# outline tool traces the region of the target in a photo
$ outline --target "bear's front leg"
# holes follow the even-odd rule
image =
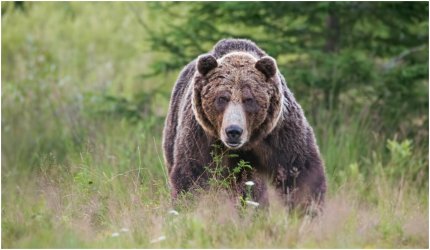
[[[171,193],[174,201],[181,193],[189,192],[197,188],[203,188],[207,186],[208,179],[208,175],[206,167],[210,164],[211,160],[210,149],[211,141],[206,136],[200,127],[196,125],[195,120],[194,123],[182,124],[189,129],[182,129],[181,133],[178,133],[174,148],[174,156],[172,169],[169,175],[171,187]]]
[[[306,167],[299,168],[294,166],[287,168],[282,167],[278,168],[275,178],[276,187],[279,193],[281,193],[286,203],[290,209],[297,209],[300,211],[306,211],[307,214],[317,214],[321,212],[326,190],[326,183],[322,164],[307,162]]]
[[[196,188],[203,187],[207,186],[207,179],[208,177],[203,165],[199,164],[194,161],[189,159],[187,160],[184,159],[183,161],[179,161],[178,163],[174,164],[172,171],[170,174],[170,178],[171,190],[172,198],[175,199],[182,193],[188,192]]]

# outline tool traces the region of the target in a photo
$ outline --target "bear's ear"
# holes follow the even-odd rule
[[[204,56],[200,56],[197,61],[197,69],[200,74],[205,75],[211,70],[217,67],[218,65],[217,60],[211,55],[202,55]]]
[[[268,56],[264,56],[266,57],[262,57],[259,61],[256,62],[255,67],[255,68],[263,73],[267,78],[271,78],[272,77],[276,74],[277,70],[277,68],[276,63],[274,59]]]

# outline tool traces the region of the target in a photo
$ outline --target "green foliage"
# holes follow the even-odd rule
[[[2,246],[6,248],[269,248],[418,248],[428,248],[428,3],[321,2],[317,3],[268,2],[162,3],[2,2],[2,159]],[[177,216],[167,213],[172,206],[161,148],[162,129],[171,90],[180,68],[202,52],[207,52],[220,37],[250,37],[277,59],[279,66],[314,129],[326,167],[329,189],[324,215],[311,221],[288,214],[277,196],[269,189],[270,207],[265,211],[241,214],[226,193],[217,188],[190,202],[193,196],[186,196]],[[250,167],[248,163],[215,149],[213,155],[216,168],[209,169],[213,177],[227,177]],[[329,32],[326,26],[328,14],[337,16],[340,30],[333,51],[328,50],[327,42],[338,34]],[[222,158],[239,161],[237,167],[223,173]],[[215,178],[214,187],[226,186],[225,178]],[[166,236],[165,240],[153,241],[161,236]]]
[[[395,164],[404,164],[409,160],[410,160],[412,145],[411,147],[412,142],[410,140],[406,140],[400,143],[394,140],[388,140],[387,143],[387,148],[389,149],[391,156],[391,161]]]
[[[252,166],[247,162],[242,159],[240,159],[235,167],[231,169],[225,166],[223,162],[224,162],[226,158],[237,158],[238,156],[237,154],[233,154],[219,145],[220,144],[212,144],[213,149],[210,154],[213,162],[209,166],[205,166],[205,170],[209,173],[209,185],[213,188],[223,188],[227,190],[233,186],[237,185],[237,175],[245,170],[251,170]]]

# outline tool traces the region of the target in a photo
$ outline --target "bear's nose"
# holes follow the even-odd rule
[[[239,139],[243,131],[243,129],[236,125],[231,125],[225,129],[225,131],[227,135],[230,140],[235,140]]]

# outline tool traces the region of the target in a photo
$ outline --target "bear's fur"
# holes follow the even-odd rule
[[[163,137],[163,148],[172,190],[172,197],[176,198],[180,193],[190,191],[197,187],[207,187],[209,175],[207,168],[213,166],[211,157],[212,145],[217,143],[221,144],[222,149],[235,154],[240,157],[223,159],[223,165],[228,168],[234,168],[241,158],[251,164],[253,170],[244,170],[237,175],[239,195],[243,195],[245,182],[251,180],[255,182],[253,197],[255,201],[266,204],[267,200],[265,179],[272,183],[290,206],[308,206],[314,202],[319,205],[323,202],[326,189],[324,168],[312,129],[308,123],[301,108],[288,88],[285,79],[277,69],[276,62],[251,41],[240,39],[226,39],[218,42],[211,51],[188,64],[182,71],[175,85],[171,98],[169,111],[166,119]]]

